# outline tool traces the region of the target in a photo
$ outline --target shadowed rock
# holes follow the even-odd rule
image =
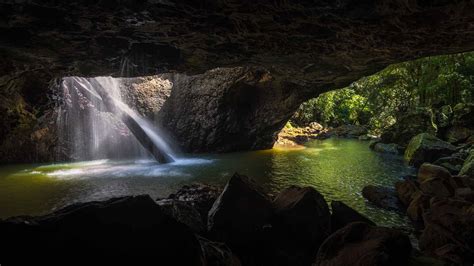
[[[347,225],[353,222],[363,222],[375,226],[376,224],[369,219],[350,207],[344,203],[340,201],[332,201],[331,204],[332,213],[331,216],[331,227],[332,233]]]
[[[79,250],[81,254],[78,259],[91,261],[97,258],[108,259],[113,262],[125,259],[132,259],[136,262],[143,262],[151,260],[165,263],[171,261],[179,265],[203,265],[204,262],[200,244],[191,230],[164,213],[160,207],[148,196],[128,196],[130,197],[116,198],[101,202],[91,202],[72,205],[46,216],[36,217],[19,217],[0,222],[0,234],[2,238],[0,249],[2,260],[17,264],[24,260],[35,258],[36,262],[56,263],[62,261],[63,256],[76,257]],[[62,256],[56,257],[50,255],[53,250]],[[29,256],[17,256],[20,252]]]
[[[377,265],[397,266],[400,265],[407,265],[409,260],[412,248],[408,236],[394,229],[383,227],[376,227],[360,222],[356,222],[350,224],[334,233],[324,241],[319,250],[314,265],[319,266],[354,265],[356,266]]]

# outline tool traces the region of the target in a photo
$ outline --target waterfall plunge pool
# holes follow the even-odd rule
[[[22,215],[36,215],[45,214],[73,203],[107,199],[113,197],[128,195],[148,194],[154,198],[167,196],[186,184],[196,182],[209,184],[224,185],[235,171],[252,177],[270,193],[275,194],[290,185],[313,186],[324,195],[327,201],[340,200],[367,216],[378,224],[388,226],[404,226],[410,224],[404,215],[374,207],[365,201],[361,194],[362,188],[368,184],[390,186],[405,175],[413,173],[413,169],[406,167],[401,157],[376,153],[370,150],[367,142],[347,139],[329,139],[322,141],[312,141],[307,143],[305,149],[279,149],[211,155],[201,155],[190,158],[182,158],[170,164],[158,164],[149,160],[120,161],[110,160],[101,160],[61,164],[39,165],[9,165],[0,167],[0,218]]]

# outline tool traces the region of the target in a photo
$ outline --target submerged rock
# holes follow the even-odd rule
[[[270,201],[255,182],[248,177],[235,173],[231,178],[209,212],[208,221],[208,229],[211,238],[226,243],[239,257],[243,264],[251,264],[258,260],[258,256],[257,252],[262,246],[262,238],[264,230],[264,226],[269,223],[272,212],[272,207]]]
[[[400,210],[401,206],[400,202],[398,198],[394,189],[386,187],[381,187],[370,185],[363,188],[362,193],[363,197],[375,205],[382,208],[390,210]]]
[[[372,226],[368,224],[360,222],[356,222],[348,225],[337,231],[324,241],[319,250],[314,265],[317,266],[353,265],[357,266],[376,265],[391,265],[395,266],[408,264],[412,248],[409,238],[403,233],[397,230],[389,228]]]
[[[353,222],[363,222],[373,226],[377,225],[369,219],[350,207],[344,203],[340,201],[332,201],[331,204],[332,213],[331,216],[331,227],[332,233],[347,225]]]
[[[204,260],[199,242],[191,230],[164,213],[161,207],[156,204],[148,195],[110,199],[106,201],[75,204],[48,215],[39,217],[21,217],[0,222],[0,234],[2,238],[0,245],[1,258],[6,261],[14,259],[17,264],[23,259],[34,258],[36,262],[65,262],[61,259],[66,255],[75,258],[80,250],[80,257],[94,262],[96,258],[106,258],[112,261],[120,261],[125,258],[132,259],[136,262],[143,262],[151,260],[166,263],[171,262],[178,265],[204,265]],[[57,252],[61,257],[51,256],[51,251]],[[23,257],[15,255],[20,251],[28,256]]]
[[[404,155],[405,159],[409,164],[417,167],[426,162],[433,162],[438,159],[442,157],[447,156],[455,152],[456,148],[455,146],[436,137],[427,133],[422,133],[412,138],[409,143]]]
[[[271,240],[272,244],[275,248],[275,264],[282,265],[308,265],[315,259],[318,248],[331,231],[329,208],[323,196],[316,190],[310,187],[300,187],[292,186],[282,191],[276,198],[273,203],[274,211],[274,215],[272,219],[272,236]]]

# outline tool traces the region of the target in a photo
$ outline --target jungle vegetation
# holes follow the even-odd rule
[[[378,73],[361,79],[345,88],[325,93],[302,104],[289,123],[298,126],[303,126],[315,121],[327,126],[335,127],[344,124],[366,125],[371,131],[377,133],[394,123],[399,115],[420,107],[436,108],[445,105],[453,106],[459,103],[474,102],[474,52],[423,58],[418,60],[392,65]]]

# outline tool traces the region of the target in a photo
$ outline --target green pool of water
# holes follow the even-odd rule
[[[111,161],[107,160],[49,165],[10,165],[0,167],[0,218],[22,215],[35,215],[44,214],[73,203],[95,200],[100,200],[123,195],[150,194],[153,198],[166,196],[185,184],[196,182],[215,184],[224,184],[234,172],[248,175],[256,180],[270,193],[275,194],[289,185],[312,186],[322,193],[327,201],[340,200],[369,217],[380,225],[393,226],[403,226],[407,224],[406,218],[397,213],[376,208],[367,203],[361,195],[362,188],[369,184],[390,186],[406,174],[410,174],[413,170],[405,166],[400,157],[375,153],[368,148],[368,142],[344,139],[331,139],[323,141],[308,142],[305,149],[280,149],[213,155],[201,155],[197,157],[181,159],[172,164],[160,165],[147,160],[129,161]]]

